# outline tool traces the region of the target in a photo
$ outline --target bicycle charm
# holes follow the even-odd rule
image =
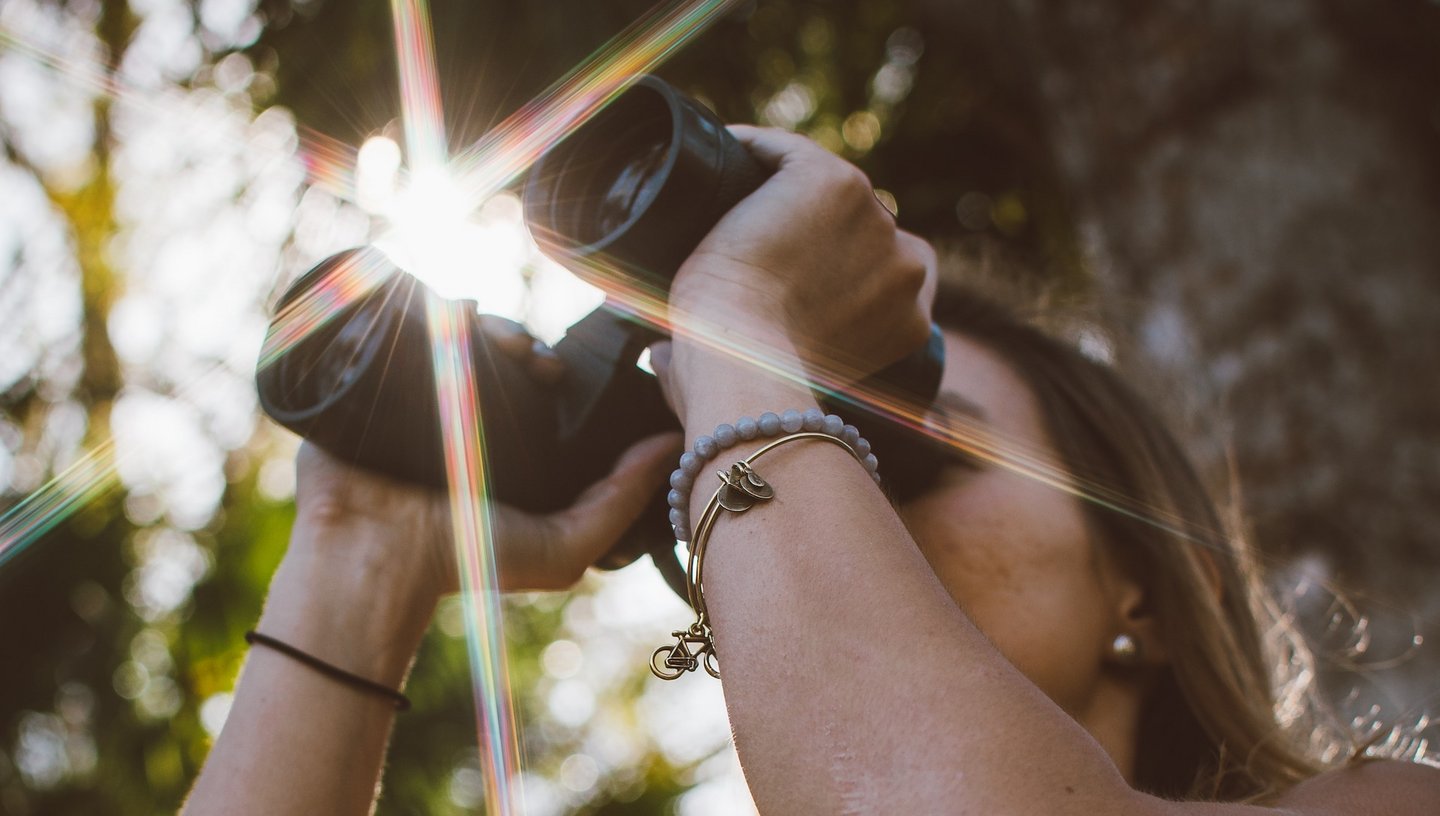
[[[675,680],[686,672],[696,670],[703,661],[706,672],[718,679],[720,675],[716,664],[713,638],[707,626],[697,622],[688,629],[671,632],[676,639],[675,644],[658,648],[652,655],[651,666],[652,672],[658,677],[665,680]],[[690,647],[698,647],[693,652]]]
[[[750,460],[744,460],[716,473],[722,484],[706,507],[695,530],[686,567],[686,578],[689,602],[696,615],[696,620],[688,629],[671,632],[676,643],[656,649],[651,658],[651,671],[660,679],[675,680],[685,673],[697,670],[702,662],[708,674],[717,679],[721,677],[716,662],[714,641],[701,589],[703,583],[702,566],[704,552],[710,529],[721,510],[741,514],[760,502],[765,502],[774,498],[774,489],[750,466]],[[786,440],[781,440],[753,454],[752,458]],[[819,434],[808,434],[843,444],[833,438]],[[786,439],[806,437],[799,434]]]

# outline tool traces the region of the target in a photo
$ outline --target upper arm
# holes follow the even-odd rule
[[[1319,775],[1297,785],[1277,800],[1276,805],[1279,809],[1306,816],[1363,816],[1367,814],[1390,816],[1429,816],[1440,812],[1440,768],[1420,763],[1389,760],[1368,760]]]
[[[1176,803],[1171,807],[1158,810],[1167,816],[1321,816],[1432,816],[1440,812],[1440,768],[1420,763],[1388,760],[1373,760],[1358,763],[1317,775],[1294,786],[1267,807],[1217,803]]]

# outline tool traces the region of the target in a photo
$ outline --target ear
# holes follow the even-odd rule
[[[1163,666],[1168,664],[1168,650],[1151,597],[1150,591],[1137,580],[1116,571],[1112,577],[1108,594],[1115,621],[1113,637],[1122,633],[1130,636],[1138,646],[1138,655],[1130,661],[1121,660],[1109,650],[1107,640],[1106,663],[1129,668]]]

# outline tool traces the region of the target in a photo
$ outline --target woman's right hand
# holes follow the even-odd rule
[[[373,560],[415,588],[417,604],[427,604],[459,588],[449,498],[444,493],[402,482],[349,465],[306,442],[297,457],[297,532],[296,540],[335,542],[325,557]],[[548,590],[568,588],[619,539],[639,515],[672,466],[682,441],[677,432],[642,439],[623,454],[608,476],[586,489],[568,509],[543,516],[495,503],[489,516],[501,590]],[[487,316],[481,322],[493,346],[523,361],[534,378],[552,385],[563,372],[563,366],[517,324]]]

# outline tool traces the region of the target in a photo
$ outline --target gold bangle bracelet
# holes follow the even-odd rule
[[[722,483],[706,504],[692,537],[686,568],[688,600],[697,618],[689,628],[672,632],[675,644],[660,647],[652,655],[651,670],[658,678],[672,680],[698,668],[702,661],[707,672],[719,679],[713,635],[703,594],[703,560],[712,529],[722,509],[741,514],[756,504],[774,499],[775,491],[752,467],[752,463],[776,448],[789,443],[806,439],[820,439],[842,447],[864,466],[865,461],[856,450],[842,439],[820,432],[798,432],[774,440],[717,474]]]

